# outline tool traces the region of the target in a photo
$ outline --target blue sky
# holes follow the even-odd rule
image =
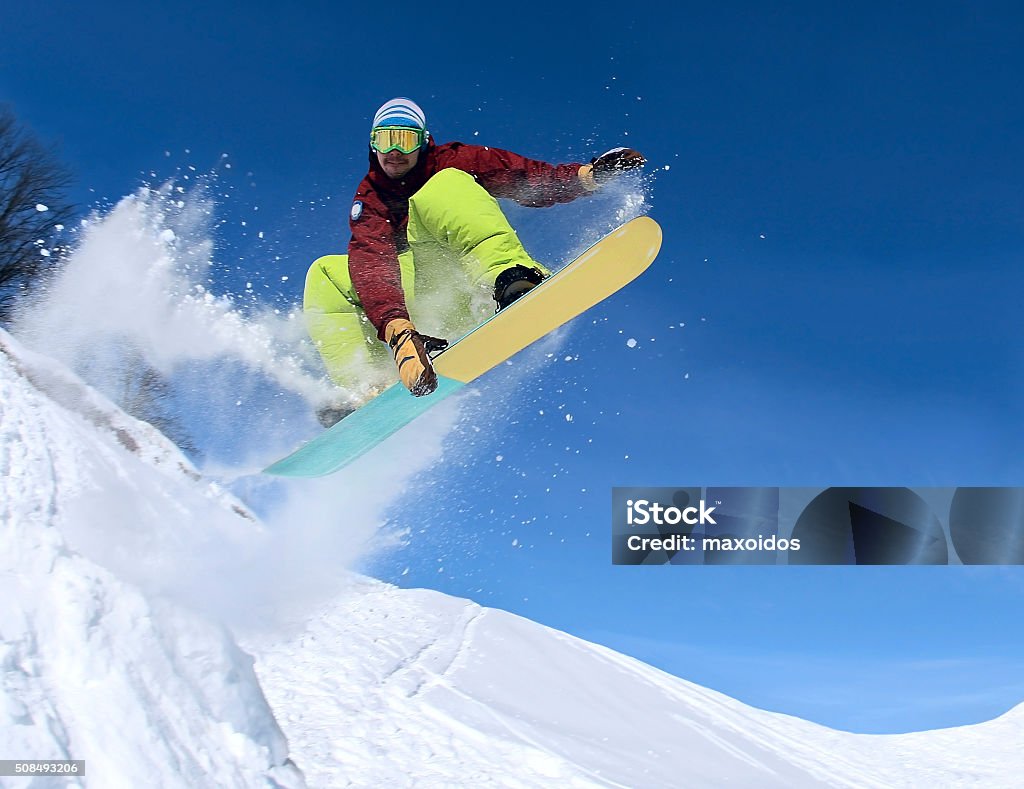
[[[450,435],[447,463],[426,473],[393,516],[424,525],[413,546],[371,568],[386,579],[465,595],[624,650],[679,675],[758,705],[857,731],[897,731],[989,719],[1024,699],[1024,641],[1016,619],[1024,596],[1024,575],[1012,568],[615,568],[608,563],[610,488],[625,485],[1023,485],[1024,393],[1018,323],[1024,241],[1023,14],[1011,3],[860,4],[842,9],[815,3],[730,3],[601,8],[579,3],[517,5],[493,16],[421,4],[398,6],[251,3],[246,9],[218,2],[84,5],[62,2],[6,9],[0,95],[75,168],[81,204],[118,198],[185,161],[211,169],[228,153],[241,186],[220,204],[221,287],[234,290],[255,273],[278,288],[267,297],[297,302],[296,285],[313,257],[345,248],[347,201],[364,171],[368,119],[383,100],[402,93],[421,102],[436,137],[495,145],[549,161],[585,160],[616,144],[637,146],[658,170],[649,187],[650,212],[667,231],[662,255],[648,275],[576,324],[555,360],[542,364],[529,385],[509,392],[514,376],[499,371],[482,382],[491,430],[483,438],[463,423]],[[509,211],[527,243],[553,255],[588,221],[580,203],[545,211]],[[257,201],[278,260],[237,227]],[[333,210],[304,211],[331,199]]]

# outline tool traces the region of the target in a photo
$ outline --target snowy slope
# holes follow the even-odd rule
[[[893,736],[853,735],[752,708],[603,648],[517,617],[429,591],[400,589],[353,576],[345,588],[289,624],[273,618],[241,640],[256,662],[237,646],[231,633],[195,612],[213,588],[209,581],[246,557],[267,531],[241,502],[203,479],[174,446],[148,425],[132,420],[57,364],[29,352],[0,332],[0,739],[0,758],[73,758],[86,760],[88,787],[585,787],[774,787],[1018,786],[1023,771],[1024,707],[988,723],[958,729]],[[0,786],[24,786],[24,779],[0,779]]]
[[[223,629],[151,593],[145,595],[133,581],[148,584],[152,591],[170,584],[173,568],[166,561],[201,530],[238,539],[258,526],[240,503],[202,481],[175,447],[149,426],[132,420],[58,366],[19,347],[6,333],[0,335],[0,648],[0,759],[85,759],[88,787],[304,786],[301,774],[287,762],[287,745],[253,674],[251,660]],[[24,778],[0,778],[0,786],[25,786]],[[103,558],[107,568],[82,554]]]
[[[847,734],[784,715],[761,711],[674,677],[612,651],[515,616],[429,591],[405,590],[366,580],[355,582],[347,597],[296,629],[289,639],[251,643],[264,688],[311,786],[466,787],[815,787],[1017,787],[1024,772],[1024,706],[986,724],[941,731],[885,736]]]

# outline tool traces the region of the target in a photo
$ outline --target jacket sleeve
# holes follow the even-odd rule
[[[383,203],[373,194],[357,193],[350,221],[352,235],[349,245],[348,267],[353,287],[367,317],[377,330],[378,337],[383,340],[386,323],[396,318],[409,319],[392,226]],[[356,210],[356,203],[362,204]]]
[[[489,193],[496,197],[512,199],[522,205],[532,207],[546,207],[559,203],[569,202],[590,192],[579,178],[580,163],[553,165],[542,161],[529,159],[513,152],[495,148],[463,144],[453,144],[448,154],[451,158],[445,165],[464,170],[474,176]]]

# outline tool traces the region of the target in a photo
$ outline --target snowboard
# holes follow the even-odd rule
[[[264,469],[265,474],[292,477],[317,477],[337,472],[394,433],[489,370],[624,287],[647,269],[661,248],[662,234],[660,226],[650,217],[639,217],[620,226],[509,306],[488,319],[432,359],[439,385],[432,395],[413,397],[401,383],[396,383],[308,443]]]

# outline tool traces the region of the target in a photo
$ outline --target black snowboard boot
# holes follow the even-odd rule
[[[339,403],[331,403],[318,407],[316,413],[318,420],[323,427],[327,428],[331,427],[342,419],[353,413],[355,409],[346,405]]]
[[[531,290],[545,278],[543,273],[536,267],[527,268],[521,265],[515,265],[501,272],[495,282],[493,297],[497,305],[496,312],[501,311],[526,293]]]

